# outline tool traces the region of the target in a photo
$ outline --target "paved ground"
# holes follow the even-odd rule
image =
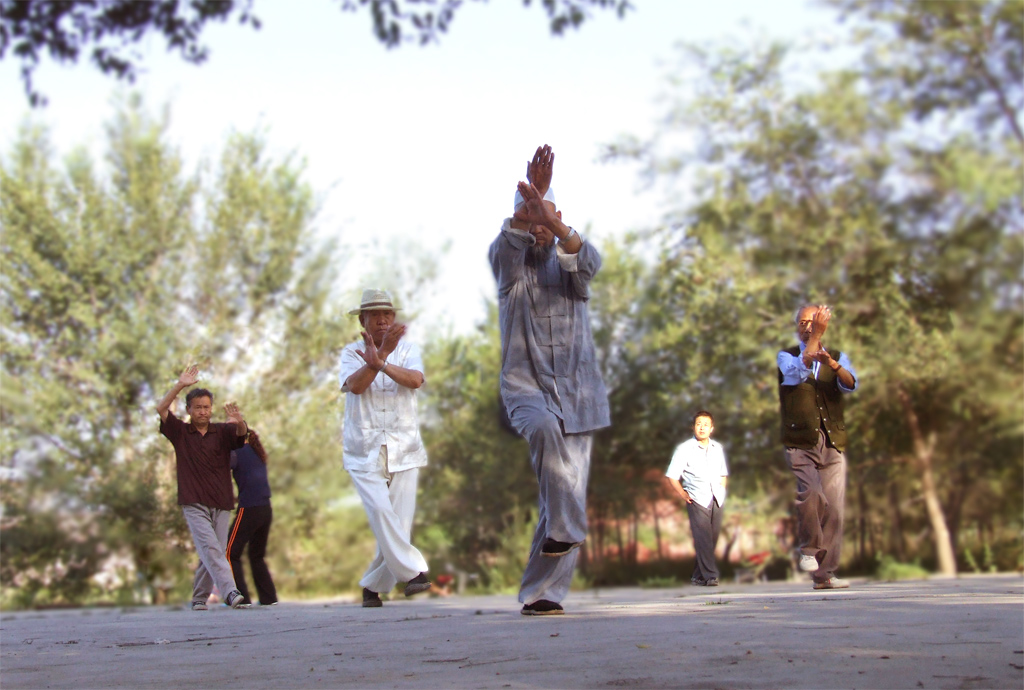
[[[5,690],[21,688],[829,688],[1024,688],[1024,580],[1018,574],[892,583],[856,581],[849,591],[812,591],[807,582],[646,590],[630,588],[571,593],[565,617],[524,618],[513,597],[497,596],[389,600],[382,609],[363,609],[353,602],[283,603],[274,607],[232,611],[220,606],[207,612],[161,607],[24,612],[0,615],[0,682]]]

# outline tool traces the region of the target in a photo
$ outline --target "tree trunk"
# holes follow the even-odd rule
[[[652,508],[657,549],[658,559],[660,561],[664,559],[659,518],[658,501],[655,497]]]
[[[858,485],[858,562],[862,564],[866,562],[865,557],[866,530],[868,526],[866,517],[867,513],[867,504],[866,493],[864,489],[864,481],[862,477]]]
[[[955,576],[957,572],[955,558],[949,532],[935,483],[932,460],[937,439],[936,433],[932,430],[925,439],[920,427],[917,415],[912,406],[909,396],[901,387],[897,387],[897,394],[904,411],[913,441],[915,459],[921,472],[922,491],[931,527],[940,573],[949,576]]]
[[[889,489],[890,517],[890,548],[898,561],[905,562],[906,558],[905,547],[905,542],[903,536],[903,532],[902,513],[900,507],[900,498],[897,483],[890,478]]]
[[[736,545],[740,538],[742,533],[742,529],[738,523],[731,529],[723,524],[723,530],[722,530],[727,538],[726,544],[721,557],[722,563],[729,563],[730,561],[732,549]]]
[[[637,562],[637,555],[640,550],[640,517],[636,511],[636,507],[633,507],[633,514],[630,519],[630,535],[631,533],[630,541],[634,544],[630,550],[630,563],[633,567],[633,571],[636,572]]]

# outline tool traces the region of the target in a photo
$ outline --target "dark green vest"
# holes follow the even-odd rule
[[[778,371],[781,415],[781,439],[784,446],[806,449],[812,448],[818,444],[818,428],[823,429],[832,445],[840,451],[845,451],[847,436],[843,414],[844,406],[843,395],[838,386],[838,379],[830,367],[820,366],[817,380],[810,377],[797,386],[783,386],[783,372]],[[783,351],[795,356],[801,356],[799,345]],[[841,355],[839,351],[828,349],[830,356],[837,361]]]

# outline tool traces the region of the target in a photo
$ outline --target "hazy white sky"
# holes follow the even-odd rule
[[[136,85],[154,111],[167,103],[171,109],[170,137],[193,165],[203,157],[216,158],[229,131],[264,129],[276,156],[292,151],[307,161],[307,179],[323,201],[316,231],[341,238],[349,258],[338,267],[339,285],[348,301],[356,297],[368,270],[386,277],[411,243],[429,251],[446,246],[438,284],[419,299],[420,321],[465,330],[482,316],[484,300],[495,294],[485,254],[503,218],[510,214],[515,184],[537,145],[548,142],[557,154],[553,186],[566,222],[598,240],[652,224],[659,215],[655,196],[640,191],[635,170],[626,165],[598,163],[600,146],[625,133],[646,135],[664,111],[656,100],[676,59],[678,41],[746,40],[759,31],[774,37],[794,37],[835,25],[835,14],[803,0],[634,0],[637,8],[620,21],[612,12],[598,12],[578,30],[552,38],[540,7],[524,8],[518,0],[465,3],[439,44],[387,50],[372,36],[369,13],[343,13],[332,0],[256,0],[255,13],[264,23],[259,32],[233,23],[210,26],[202,37],[212,52],[206,64],[196,68],[167,53],[160,39],[143,45],[145,73]],[[50,105],[32,115],[50,126],[54,144],[61,154],[81,144],[98,145],[116,84],[85,61],[74,67],[45,66],[36,72],[36,84],[49,97]],[[0,61],[0,151],[5,153],[28,110],[15,61]]]

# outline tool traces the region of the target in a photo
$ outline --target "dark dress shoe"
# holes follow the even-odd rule
[[[383,605],[378,593],[363,587],[363,594],[362,607],[370,608],[381,607]]]
[[[423,592],[431,588],[432,584],[426,576],[426,574],[422,572],[408,582],[404,590],[404,595],[407,597]]]
[[[542,556],[549,557],[561,557],[570,553],[582,545],[583,541],[574,543],[568,542],[560,542],[549,538],[542,544]]]
[[[521,611],[522,615],[540,616],[543,615],[564,615],[564,608],[558,603],[543,599],[532,603],[524,605]]]

